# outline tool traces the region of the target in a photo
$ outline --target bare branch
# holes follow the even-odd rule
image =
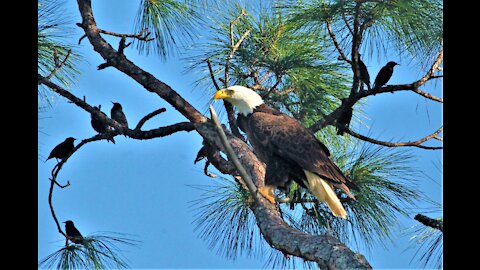
[[[100,139],[110,139],[114,136],[121,134],[129,136],[130,138],[143,140],[167,136],[180,131],[186,131],[188,132],[194,130],[194,125],[190,122],[182,122],[168,126],[158,128],[146,131],[142,131],[136,128],[135,130],[130,129],[120,124],[116,121],[104,115],[98,110],[93,108],[92,106],[85,102],[85,96],[83,100],[78,98],[66,90],[52,82],[47,80],[39,74],[38,75],[39,83],[45,84],[47,86],[55,92],[68,99],[74,104],[88,112],[95,115],[99,120],[116,129],[115,130],[107,133],[97,135],[91,138]],[[139,121],[144,122],[166,109],[162,108],[149,114]],[[136,124],[141,127],[143,123]]]
[[[251,31],[251,29],[249,29],[242,35],[238,41],[234,44],[230,53],[227,57],[225,65],[225,70],[224,81],[225,87],[228,87],[230,83],[229,82],[229,65],[230,61],[234,54],[236,52],[243,41],[249,34]]]
[[[211,59],[209,58],[207,59],[206,60],[207,64],[209,71],[209,72],[212,82],[214,85],[217,91],[221,89],[217,83],[215,78],[213,70],[211,64]]]
[[[443,231],[443,221],[441,220],[433,219],[421,214],[418,214],[413,218],[418,221],[424,225],[441,231],[442,233]]]
[[[241,12],[237,18],[230,22],[230,40],[232,48],[229,54],[226,59],[225,66],[224,74],[224,78],[223,82],[225,87],[226,88],[230,86],[229,77],[229,65],[232,58],[235,53],[243,41],[249,34],[251,31],[251,29],[247,30],[240,38],[236,43],[234,37],[234,32],[233,28],[235,24],[239,21],[242,16],[247,15],[246,11],[243,8]],[[227,112],[228,121],[233,134],[237,137],[243,140],[244,139],[240,132],[236,123],[236,119],[232,105],[229,103],[224,101],[224,106]],[[212,73],[210,72],[212,77],[213,77]],[[214,80],[214,78],[211,79]]]
[[[68,50],[67,54],[62,62],[58,63],[58,57],[55,52],[57,51],[54,51],[54,58],[55,66],[54,68],[49,75],[45,77],[48,80],[50,80],[66,62],[70,56],[72,49]]]
[[[420,90],[416,88],[410,90],[424,97],[438,102],[443,103],[443,98],[440,98],[432,95],[426,92]]]
[[[439,67],[439,66],[443,60],[443,46],[438,54],[437,58],[429,70],[426,75],[419,80],[413,83],[415,89],[416,89],[424,84],[429,80],[433,78],[438,78],[441,76],[434,76],[435,71],[437,71]]]
[[[417,89],[415,89],[414,82],[410,84],[388,85],[376,89],[371,91],[367,91],[359,92],[354,95],[350,95],[345,101],[345,104],[343,104],[329,114],[325,116],[308,128],[314,133],[326,126],[333,124],[335,120],[340,116],[347,107],[351,107],[358,101],[363,98],[374,95],[384,93],[390,92],[391,93],[399,91],[411,91],[423,96],[427,98],[438,102],[443,103],[443,99],[439,98]]]
[[[143,41],[147,42],[152,41],[155,39],[153,38],[149,38],[150,32],[147,32],[147,29],[145,29],[136,34],[122,34],[104,30],[102,29],[97,28],[100,33],[123,38],[134,38]],[[81,42],[87,35],[85,34],[79,39],[78,44],[81,44]],[[77,23],[76,25],[82,28],[84,27],[81,23]]]
[[[141,129],[141,128],[145,123],[145,122],[149,120],[155,116],[160,114],[166,111],[166,109],[164,108],[160,108],[148,114],[141,119],[136,126],[134,130],[137,131]]]
[[[351,64],[353,63],[349,60],[348,60],[340,46],[336,38],[336,36],[333,32],[330,19],[327,19],[326,22],[328,32],[336,48],[340,55],[338,59],[346,61]]]
[[[352,36],[354,35],[352,34],[354,34],[352,29],[348,22],[347,17],[346,19],[345,13],[342,5],[341,10],[341,12],[340,12],[342,16],[342,18],[347,28]]]
[[[420,145],[423,143],[433,138],[437,138],[437,136],[443,129],[443,127],[439,128],[438,130],[431,134],[425,137],[415,141],[403,142],[395,142],[397,143],[390,142],[380,141],[357,133],[343,126],[338,126],[338,128],[355,137],[364,141],[384,146],[391,147],[399,147],[410,146],[431,150],[439,150],[444,148],[442,146],[438,147],[426,146]]]

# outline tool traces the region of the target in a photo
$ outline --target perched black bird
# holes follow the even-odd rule
[[[206,150],[205,146],[202,146],[202,147],[198,152],[196,157],[194,161],[194,165],[195,164],[201,160],[207,157]]]
[[[370,80],[370,76],[367,68],[363,61],[359,58],[359,63],[358,61],[360,72],[360,80],[367,85],[368,91],[372,90],[371,89]],[[360,53],[359,56],[360,58]],[[352,68],[353,70],[353,65]],[[363,87],[362,88],[363,90]]]
[[[353,110],[352,107],[347,107],[340,116],[337,120],[337,124],[347,127],[349,127],[350,122],[353,114]],[[337,135],[339,135],[343,136],[344,132],[342,129],[337,127]],[[344,98],[341,99],[343,105],[346,99]]]
[[[390,79],[393,73],[393,69],[395,65],[399,65],[398,63],[391,61],[381,68],[375,79],[373,89],[375,89],[379,88],[387,83]]]
[[[66,224],[65,225],[66,234],[69,238],[70,241],[77,244],[84,244],[84,239],[80,232],[78,230],[74,225],[73,221],[69,220],[65,221],[67,222],[62,222]]]
[[[127,119],[122,109],[122,107],[120,103],[112,102],[113,104],[113,106],[111,110],[111,118],[116,121],[120,124],[126,126],[124,127],[128,127],[128,124]]]
[[[101,119],[97,117],[93,114],[91,114],[91,124],[94,130],[101,134],[106,133],[107,133],[113,129],[108,125],[109,124],[104,123]],[[101,108],[99,107],[94,106],[93,108],[97,110],[106,117],[107,117],[107,115],[99,109]],[[110,141],[115,144],[115,142],[113,136],[111,138],[107,138],[107,141]]]
[[[48,160],[52,158],[62,159],[66,157],[74,148],[74,140],[76,140],[76,139],[72,137],[68,137],[61,143],[54,147],[49,156],[47,159]]]

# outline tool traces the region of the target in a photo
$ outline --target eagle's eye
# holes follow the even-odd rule
[[[226,89],[226,94],[231,97],[232,96],[234,95],[235,91],[230,89]]]

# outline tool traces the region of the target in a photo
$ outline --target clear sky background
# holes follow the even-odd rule
[[[65,183],[68,179],[72,185],[64,189],[54,189],[53,201],[59,221],[73,220],[77,228],[85,235],[100,231],[110,231],[134,234],[142,243],[137,247],[125,247],[124,254],[132,268],[164,269],[169,268],[262,268],[264,260],[242,256],[233,261],[217,255],[194,230],[194,212],[191,201],[198,199],[201,192],[190,185],[207,185],[217,180],[207,177],[203,173],[204,161],[192,164],[201,145],[201,137],[194,131],[188,133],[182,132],[166,137],[142,141],[116,136],[116,144],[101,141],[87,144],[72,156],[59,174],[59,183]],[[96,66],[104,62],[85,38],[79,49],[88,62],[78,67],[82,72],[77,83],[71,90],[78,97],[85,97],[90,105],[102,105],[102,110],[109,115],[112,101],[121,102],[130,126],[135,126],[143,116],[164,106],[167,111],[147,122],[143,129],[155,128],[187,120],[161,99],[144,89],[130,78],[113,68],[97,71]],[[418,139],[438,129],[442,124],[442,105],[407,91],[383,94],[368,98],[364,109],[369,118],[366,122],[371,129],[358,126],[352,127],[359,132],[381,140],[406,141]],[[47,157],[52,148],[69,136],[82,140],[96,134],[90,124],[90,114],[60,97],[55,97],[56,101],[52,109],[39,115],[38,151],[40,156]],[[193,83],[198,77],[199,73],[184,73],[186,64],[174,56],[164,63],[155,56],[141,56],[130,46],[125,51],[127,57],[139,66],[169,85],[200,111],[205,112],[211,97],[205,95],[206,91],[213,93],[213,89],[194,88]],[[387,249],[377,245],[369,251],[360,250],[375,269],[390,268],[402,269],[415,267],[409,262],[416,250],[408,249],[410,236],[403,231],[418,223],[412,219],[416,213],[425,213],[432,217],[441,216],[441,212],[426,212],[433,207],[429,204],[420,204],[421,209],[412,209],[410,218],[399,217],[396,237],[386,243]],[[50,160],[45,163],[41,157],[38,162],[38,256],[39,260],[59,249],[64,243],[64,237],[58,233],[48,206],[49,175],[56,161]],[[138,6],[138,1],[105,1],[93,1],[93,10],[98,26],[103,29],[123,33],[131,33]],[[418,179],[421,191],[440,204],[442,200],[442,152],[411,148],[411,153],[415,154],[418,168],[425,172],[425,177]],[[423,76],[424,72],[406,61],[394,57],[387,59],[364,59],[373,80],[379,69],[390,59],[399,63],[389,84],[409,83]],[[74,22],[81,22],[76,1],[67,1],[67,9],[75,17]],[[436,96],[442,96],[441,84],[430,84],[422,89]],[[84,34],[78,29],[72,38],[76,41]],[[108,38],[112,45],[117,46],[118,39]]]

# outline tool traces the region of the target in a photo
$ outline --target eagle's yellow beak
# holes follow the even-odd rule
[[[223,99],[227,98],[232,97],[232,92],[234,91],[227,91],[226,89],[222,89],[222,90],[217,91],[214,96],[214,101],[216,101],[218,99]]]

